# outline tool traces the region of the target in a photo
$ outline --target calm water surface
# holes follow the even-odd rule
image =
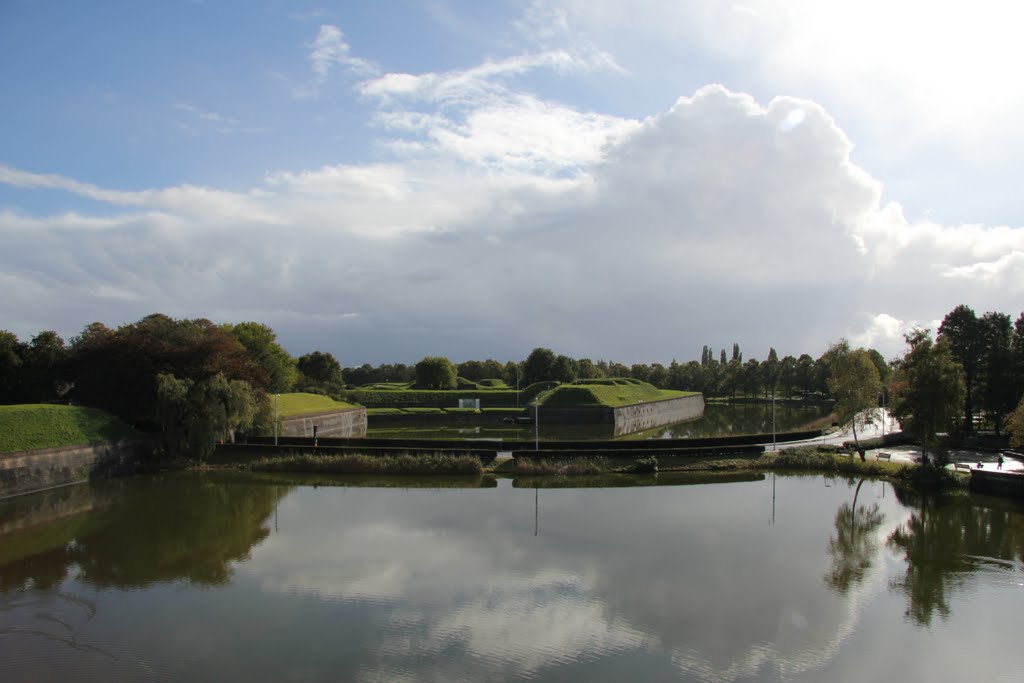
[[[326,480],[180,474],[101,482],[0,501],[0,680],[248,680],[453,681],[457,680],[652,681],[1017,681],[1024,675],[1020,625],[1024,598],[1024,511],[996,498],[962,498],[947,502],[899,499],[888,484],[817,476],[737,477],[712,483],[668,477],[605,481],[645,485],[601,488],[529,488],[525,480],[452,480],[418,489],[415,481],[365,480],[330,486]]]

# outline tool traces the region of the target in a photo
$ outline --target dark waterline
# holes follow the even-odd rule
[[[711,681],[1011,680],[1020,675],[1019,612],[1024,573],[1024,514],[1018,505],[969,496],[945,502],[899,499],[887,483],[815,476],[755,476],[741,482],[699,483],[685,477],[636,479],[637,487],[532,489],[510,480],[461,480],[448,489],[304,485],[301,478],[178,474],[91,483],[0,502],[0,680],[480,680]]]

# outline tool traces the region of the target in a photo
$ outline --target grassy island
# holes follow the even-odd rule
[[[0,405],[0,453],[14,452],[37,449],[89,444],[126,439],[140,438],[142,434],[115,416],[97,409],[74,406],[43,404]]]

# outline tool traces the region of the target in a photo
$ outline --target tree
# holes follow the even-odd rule
[[[228,438],[233,439],[235,430],[250,428],[254,423],[259,407],[258,397],[249,384],[240,380],[230,380],[220,373],[198,381],[187,378],[179,379],[167,372],[157,375],[158,417],[164,449],[172,457],[186,456],[203,461],[212,454],[217,440]]]
[[[457,366],[457,372],[458,376],[473,382],[478,382],[486,378],[484,370],[484,365],[480,361],[474,360],[469,360],[461,363]]]
[[[556,359],[554,352],[550,348],[538,347],[532,351],[524,362],[523,367],[522,385],[525,387],[535,382],[548,381],[555,379],[554,367]]]
[[[22,366],[25,353],[25,345],[19,341],[16,335],[8,331],[0,330],[0,404],[8,404],[20,402],[20,390]]]
[[[420,360],[415,367],[417,388],[440,390],[455,389],[457,385],[457,370],[450,360],[444,357],[434,357],[428,356]]]
[[[780,368],[780,362],[776,350],[771,346],[766,360],[762,365],[762,376],[764,384],[766,398],[769,391],[769,389],[773,397],[778,383]]]
[[[290,392],[298,378],[297,362],[276,340],[276,333],[268,326],[255,322],[244,322],[236,325],[226,325],[224,329],[247,350],[255,363],[265,371],[269,379],[268,390],[273,393]]]
[[[866,460],[864,450],[860,444],[856,429],[858,418],[861,414],[875,409],[882,390],[882,385],[877,368],[868,352],[863,349],[850,350],[848,341],[842,340],[831,346],[825,355],[829,360],[829,371],[828,388],[836,400],[835,411],[841,423],[851,422],[857,450],[862,460]]]
[[[340,364],[334,356],[328,352],[313,351],[298,358],[297,363],[297,368],[301,376],[298,382],[299,388],[308,388],[315,387],[330,393],[340,392],[344,387],[342,368]]]
[[[42,403],[55,401],[67,392],[71,385],[66,380],[68,351],[62,338],[54,331],[44,331],[33,337],[24,352],[21,370],[21,394],[23,402]]]
[[[578,367],[575,360],[565,355],[560,354],[556,358],[552,370],[554,380],[564,383],[570,383],[576,380],[578,376]]]
[[[980,330],[980,378],[982,387],[980,394],[980,406],[994,423],[997,436],[1000,432],[1003,418],[1013,410],[1016,404],[1016,393],[1014,382],[1012,345],[1013,329],[1009,315],[989,311],[979,320]]]
[[[1016,408],[1010,415],[1007,420],[1007,426],[1009,431],[1011,446],[1016,448],[1024,445],[1024,398],[1022,398]]]
[[[896,362],[896,373],[892,388],[891,412],[900,422],[904,429],[922,441],[924,462],[927,462],[927,450],[935,448],[938,444],[940,434],[952,429],[963,407],[965,392],[962,368],[955,360],[947,337],[934,344],[928,330],[917,329],[905,336],[909,349],[903,357]]]
[[[963,429],[968,433],[973,431],[973,413],[975,405],[975,391],[981,345],[981,326],[974,311],[966,305],[959,305],[944,318],[939,328],[938,337],[947,341],[953,357],[962,367],[965,392],[965,399],[962,406],[964,413]]]

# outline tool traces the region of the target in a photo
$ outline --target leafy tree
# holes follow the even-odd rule
[[[554,380],[565,383],[570,383],[576,380],[578,376],[578,371],[576,361],[568,356],[559,354],[555,359],[552,370]]]
[[[963,429],[967,432],[973,432],[973,413],[975,406],[975,392],[981,346],[982,327],[974,311],[966,305],[959,305],[946,315],[939,328],[938,338],[947,340],[953,357],[962,366],[965,397],[962,407],[964,412]]]
[[[603,376],[600,369],[588,358],[584,358],[577,361],[578,377],[580,379],[592,379],[599,378]]]
[[[536,382],[545,381],[550,381],[554,379],[554,368],[556,357],[554,353],[551,349],[543,347],[538,347],[533,349],[523,364],[522,370],[523,374],[521,380],[524,387]]]
[[[927,450],[936,448],[940,434],[953,428],[963,405],[965,394],[962,369],[953,356],[948,338],[933,343],[928,330],[917,329],[905,336],[909,349],[903,357],[896,362],[896,373],[892,389],[891,412],[900,422],[904,429],[922,441],[924,452],[924,461],[927,462]]]
[[[24,352],[21,373],[21,396],[23,401],[33,403],[43,403],[55,401],[68,391],[70,386],[66,380],[68,351],[62,338],[55,331],[44,331],[33,337]]]
[[[450,360],[444,357],[436,357],[428,356],[420,360],[415,366],[416,378],[416,384],[417,388],[440,390],[455,389],[457,385],[457,370]]]
[[[1003,418],[1013,410],[1016,404],[1016,390],[1014,382],[1012,346],[1013,329],[1009,315],[989,311],[979,321],[981,332],[980,375],[982,386],[980,398],[980,405],[994,423],[996,434],[1000,432]]]
[[[776,350],[771,346],[767,359],[762,365],[762,379],[764,384],[766,398],[770,389],[773,397],[778,384],[780,369],[780,362]]]
[[[255,363],[264,370],[269,379],[267,389],[273,393],[287,392],[293,388],[298,378],[297,362],[276,340],[276,333],[268,326],[255,322],[245,322],[235,325],[226,325],[224,329],[247,350]]]
[[[793,393],[793,389],[797,382],[798,363],[796,358],[790,355],[783,357],[780,363],[779,374],[779,380],[785,391],[786,397],[792,397]]]
[[[478,382],[483,379],[486,379],[483,363],[475,360],[461,362],[457,367],[457,372],[458,376],[473,382]]]
[[[858,416],[877,407],[877,401],[883,387],[877,369],[868,352],[863,349],[850,350],[847,340],[842,340],[830,347],[826,355],[829,359],[830,369],[828,384],[829,390],[836,399],[835,409],[840,423],[851,422],[857,450],[862,460],[866,459],[857,434],[857,426]]]
[[[213,451],[217,440],[233,439],[235,430],[250,428],[254,423],[259,407],[257,395],[249,384],[240,380],[229,380],[221,373],[198,381],[187,378],[179,379],[172,374],[162,373],[157,376],[158,416],[164,449],[172,457],[186,456],[200,460],[206,460]]]
[[[1024,398],[1022,398],[1016,408],[1010,415],[1007,420],[1007,425],[1010,435],[1010,443],[1014,448],[1024,446]]]
[[[262,392],[268,381],[266,373],[254,363],[246,349],[222,328],[205,319],[175,320],[161,314],[154,314],[112,331],[97,323],[87,327],[80,336],[71,341],[70,377],[74,383],[73,397],[81,404],[105,409],[144,429],[157,427],[157,375],[172,374],[177,378],[201,381],[219,373],[227,379],[245,381],[257,392]]]
[[[298,383],[302,388],[318,388],[329,393],[335,393],[341,391],[344,387],[342,368],[340,364],[334,356],[328,352],[313,351],[298,358],[297,366],[300,376]]]
[[[22,366],[25,353],[25,345],[19,341],[16,335],[8,331],[0,330],[0,404],[8,404],[20,402],[21,380]]]

